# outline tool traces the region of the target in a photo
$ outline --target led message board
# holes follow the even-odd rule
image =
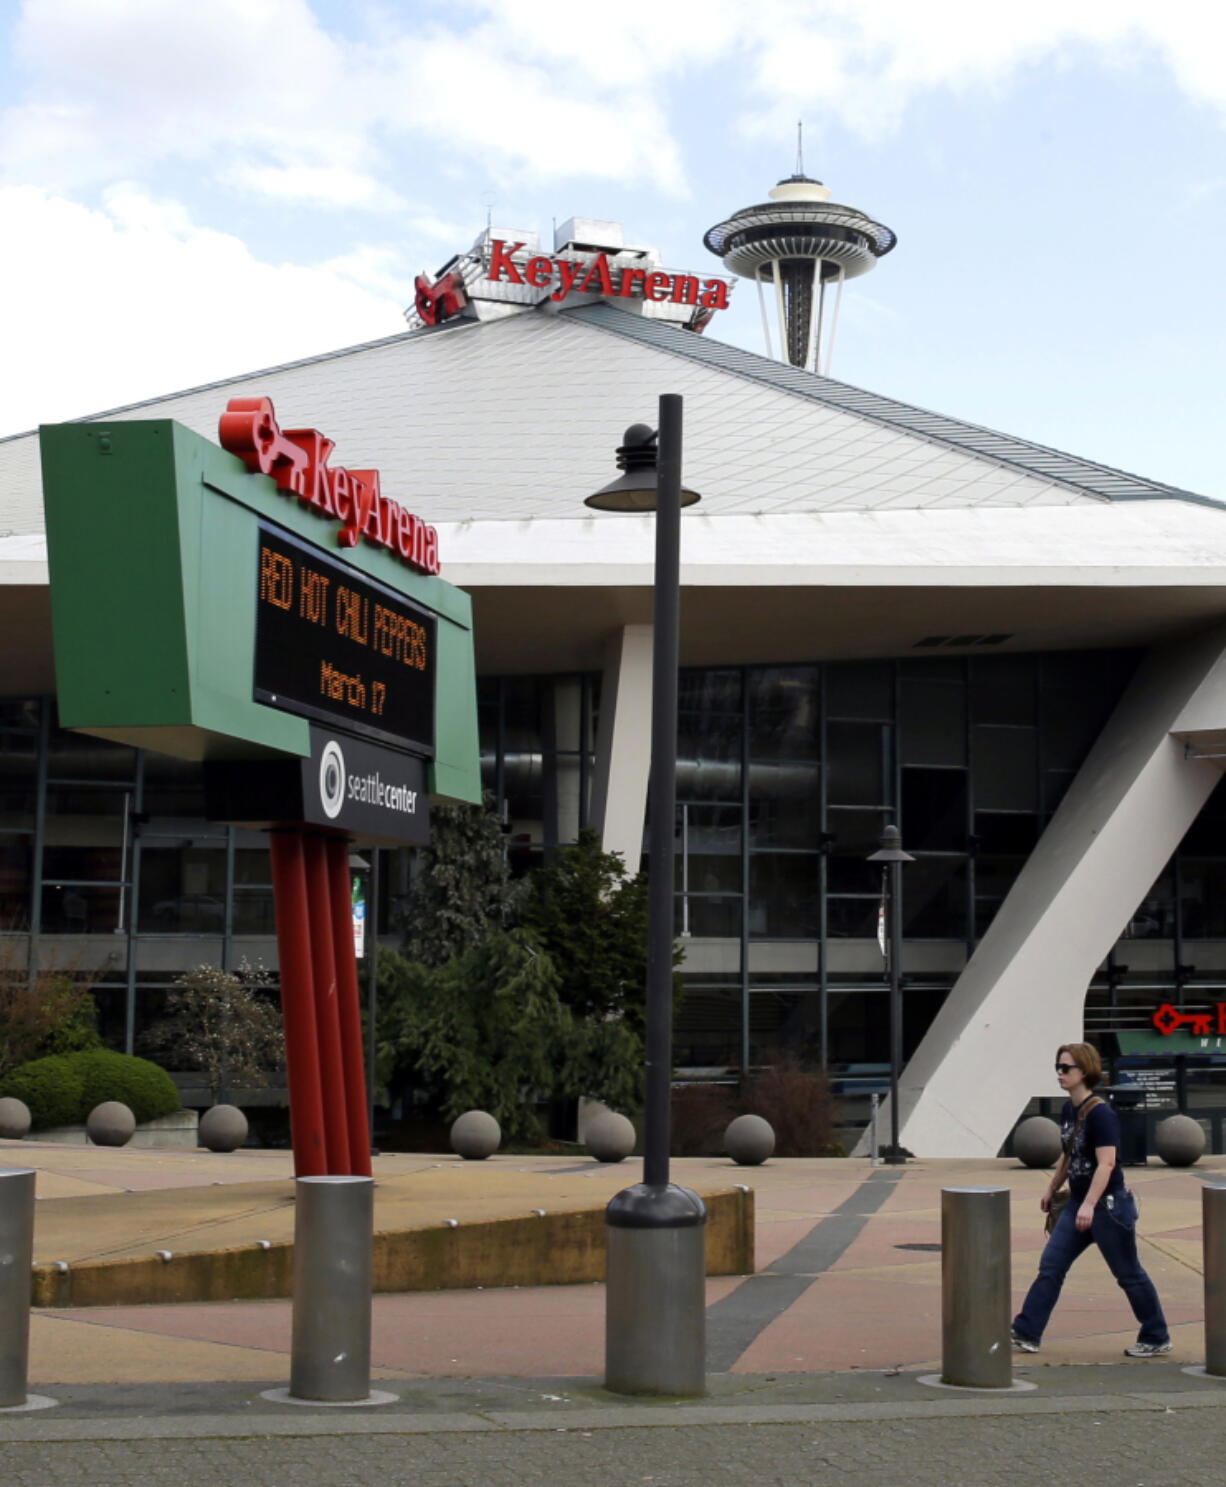
[[[259,524],[253,697],[258,701],[432,757],[434,744],[437,617],[430,611],[358,574],[353,568],[267,524]]]

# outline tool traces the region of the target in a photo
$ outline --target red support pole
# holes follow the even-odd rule
[[[294,829],[271,832],[270,849],[280,972],[280,981],[295,1170],[297,1177],[322,1176],[328,1172],[314,1001],[314,986],[302,833]]]
[[[324,839],[316,834],[303,838],[310,921],[311,950],[314,973],[314,994],[324,1114],[324,1123],[329,1175],[350,1175],[344,1071],[333,942],[327,860]]]
[[[342,1056],[344,1071],[351,1175],[371,1176],[371,1161],[362,1030],[356,955],[352,926],[352,903],[348,842],[338,838],[329,838],[326,844],[331,900],[331,917],[338,995]],[[373,934],[372,905],[367,905],[367,934]],[[374,953],[374,939],[370,942],[370,953]]]

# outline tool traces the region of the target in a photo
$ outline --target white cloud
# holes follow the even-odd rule
[[[24,94],[0,115],[0,180],[64,190],[129,178],[158,181],[160,169],[188,163],[216,181],[267,201],[342,210],[436,213],[458,171],[502,187],[583,178],[684,196],[686,172],[670,114],[675,90],[715,67],[727,96],[710,100],[742,115],[748,133],[786,139],[798,114],[819,130],[831,120],[879,139],[898,129],[914,99],[928,92],[1002,87],[1025,65],[1090,57],[1111,68],[1159,61],[1190,98],[1226,113],[1226,6],[1214,0],[975,0],[656,0],[650,8],[571,7],[556,24],[520,0],[386,4],[351,11],[350,27],[367,27],[356,39],[326,28],[307,0],[211,0],[203,6],[161,0],[24,0],[14,36]]]
[[[228,176],[236,185],[272,199],[325,209],[341,210],[358,209],[385,211],[403,208],[404,199],[370,175],[341,168],[299,165],[279,167],[238,166],[229,171]]]
[[[375,287],[361,284],[338,266],[305,267],[261,262],[234,236],[197,227],[178,204],[155,201],[133,186],[108,192],[104,210],[93,210],[32,187],[0,187],[0,214],[8,229],[0,238],[0,282],[22,287],[5,298],[5,342],[22,353],[5,359],[0,376],[1,434],[20,431],[41,422],[79,416],[157,394],[403,331],[402,309],[411,297],[411,283],[404,283],[398,296],[390,273]]]
[[[1188,97],[1226,113],[1226,74],[1216,63],[1226,43],[1226,9],[1215,0],[1173,0],[1159,7],[1146,0],[1006,0],[987,6],[976,0],[822,0],[761,0],[755,7],[759,33],[750,88],[768,102],[751,110],[745,123],[755,132],[776,134],[802,110],[810,119],[835,118],[869,137],[884,137],[898,128],[911,101],[926,91],[998,87],[1026,64],[1088,56],[1112,68],[1161,59]]]

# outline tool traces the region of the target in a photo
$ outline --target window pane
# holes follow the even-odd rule
[[[739,800],[741,791],[741,723],[739,718],[723,714],[682,713],[679,719],[677,772],[677,798],[696,800]]]
[[[30,911],[30,890],[32,855],[32,838],[15,836],[0,837],[0,932],[22,931],[28,928]]]
[[[203,772],[200,764],[146,751],[144,758],[143,809],[148,816],[155,818],[202,819],[205,813],[204,802]]]
[[[965,850],[967,833],[967,772],[960,769],[909,768],[902,769],[902,830],[904,846],[909,850]]]
[[[832,938],[855,938],[876,939],[880,902],[879,892],[871,896],[859,897],[845,897],[829,894],[827,901],[827,917],[828,935]]]
[[[115,847],[67,846],[47,846],[44,851],[43,868],[43,880],[78,880],[120,882],[124,876],[124,855],[117,840]]]
[[[225,927],[225,852],[219,848],[211,849],[196,847],[155,847],[147,843],[142,848],[139,917],[139,929],[145,933],[194,933],[221,934]]]
[[[738,894],[734,896],[688,896],[688,933],[695,938],[726,938],[739,939],[741,932],[743,898]],[[679,895],[675,900],[674,917],[674,933],[680,935],[683,929],[683,902]]]
[[[1034,656],[996,656],[989,658],[974,657],[971,666],[971,715],[974,722],[980,724],[1034,724],[1036,705],[1035,660]]]
[[[1036,731],[1028,728],[977,726],[974,730],[973,776],[976,810],[1017,810],[1033,812],[1037,809]]]
[[[679,709],[706,712],[741,712],[742,680],[740,671],[736,669],[686,669],[679,673]]]
[[[676,890],[681,891],[685,876],[690,893],[741,892],[741,828],[739,807],[686,804],[678,809],[679,836],[674,868]]]
[[[53,728],[49,750],[49,775],[54,778],[128,781],[134,779],[136,752],[133,748],[108,742],[86,734]]]
[[[126,929],[126,913],[121,913],[121,890],[117,887],[75,886],[45,882],[42,897],[42,929],[47,934],[107,934]],[[126,906],[128,901],[125,895],[122,901]]]
[[[901,711],[899,741],[901,762],[905,765],[964,765],[966,761],[966,698],[960,679],[953,685],[929,679],[904,675],[901,684]]]
[[[826,712],[828,718],[877,720],[888,722],[893,719],[893,669],[889,662],[871,663],[835,663],[826,668]]]
[[[921,858],[902,868],[902,924],[904,937],[926,939],[965,939],[967,932],[966,865],[964,861],[945,858]]]
[[[750,856],[750,935],[770,938],[817,938],[819,931],[819,856],[814,853],[770,853],[756,852]]]
[[[889,729],[879,724],[869,723],[834,722],[827,725],[828,802],[832,805],[884,806],[890,803],[886,791]]]
[[[25,731],[1,730],[0,735],[0,828],[33,830],[37,775],[37,735]]]
[[[884,812],[833,810],[829,814],[828,826],[833,839],[828,857],[828,892],[833,893],[874,893],[878,891],[880,880],[880,866],[868,863],[866,859],[880,847],[882,830],[886,820]]]
[[[815,848],[819,844],[821,815],[820,776],[817,765],[797,762],[775,764],[755,763],[750,766],[750,842],[757,846],[789,846]]]
[[[756,760],[816,760],[819,752],[819,680],[817,666],[802,667],[754,668],[747,673],[750,758]]]

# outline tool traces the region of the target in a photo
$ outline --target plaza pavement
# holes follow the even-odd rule
[[[780,1375],[936,1369],[941,1349],[940,1190],[945,1185],[1005,1185],[1012,1193],[1013,1279],[1018,1301],[1032,1278],[1043,1239],[1037,1200],[1049,1176],[1008,1161],[913,1161],[900,1171],[857,1160],[773,1160],[758,1168],[739,1168],[724,1159],[675,1159],[673,1180],[710,1191],[744,1182],[755,1190],[756,1274],[707,1280],[709,1363],[711,1374]],[[132,1151],[27,1143],[0,1142],[0,1164],[37,1168],[36,1261],[81,1259],[277,1240],[293,1233],[289,1154],[272,1152]],[[30,1389],[93,1385],[196,1384],[288,1379],[291,1309],[289,1300],[34,1310],[31,1321]],[[604,1286],[588,1284],[377,1295],[373,1315],[374,1379],[599,1377],[603,1370]],[[377,1229],[410,1219],[425,1224],[599,1204],[641,1175],[637,1158],[606,1167],[577,1153],[545,1158],[500,1155],[478,1164],[443,1156],[391,1154],[375,1158]],[[1127,1179],[1141,1201],[1140,1250],[1166,1307],[1179,1364],[1204,1358],[1200,1191],[1204,1180],[1226,1173],[1226,1158],[1210,1158],[1191,1169],[1130,1168]],[[1094,1249],[1074,1266],[1040,1354],[1024,1363],[1037,1371],[1053,1365],[1119,1364],[1136,1331],[1127,1303]]]
[[[677,1160],[674,1179],[710,1191],[745,1181],[756,1191],[757,1272],[708,1280],[708,1395],[699,1401],[625,1400],[602,1390],[604,1293],[600,1284],[376,1295],[373,1384],[395,1397],[383,1408],[292,1407],[265,1399],[262,1391],[289,1381],[290,1302],[272,1301],[34,1311],[31,1321],[30,1393],[54,1398],[57,1408],[0,1414],[0,1482],[5,1487],[174,1487],[241,1482],[246,1487],[502,1487],[710,1486],[844,1487],[1045,1487],[1070,1470],[1143,1487],[1217,1487],[1226,1457],[1226,1383],[1182,1372],[1203,1357],[1200,1185],[1226,1171],[1226,1159],[1209,1159],[1190,1171],[1129,1169],[1142,1203],[1141,1251],[1164,1299],[1176,1343],[1172,1358],[1135,1363],[1121,1354],[1135,1330],[1123,1297],[1093,1251],[1075,1266],[1040,1355],[1015,1358],[1015,1376],[1038,1386],[1028,1392],[942,1390],[923,1385],[940,1355],[940,1187],[1006,1184],[1013,1195],[1013,1281],[1019,1297],[1031,1278],[1043,1238],[1036,1200],[1048,1178],[1008,1162],[914,1162],[901,1171],[854,1161],[777,1161],[749,1170],[718,1160]],[[276,1153],[132,1152],[0,1143],[0,1164],[38,1168],[37,1257],[82,1259],[273,1239],[293,1231],[289,1157]],[[637,1160],[605,1168],[576,1156],[542,1159],[501,1156],[479,1165],[444,1157],[387,1156],[376,1159],[376,1225],[479,1220],[603,1201],[641,1173]]]

